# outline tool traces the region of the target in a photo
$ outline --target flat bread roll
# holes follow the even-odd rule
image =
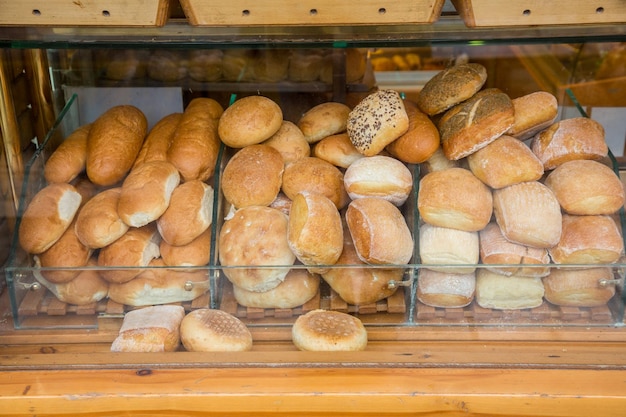
[[[345,190],[344,183],[344,175],[338,168],[329,162],[315,157],[307,157],[299,160],[285,167],[282,179],[282,191],[289,199],[293,200],[297,194],[305,192],[318,193],[328,197],[335,205],[339,209],[343,208],[347,203],[349,199]]]
[[[69,183],[85,170],[87,154],[87,139],[91,124],[85,124],[75,130],[55,149],[46,162],[44,166],[44,177],[48,183],[61,182]]]
[[[160,305],[147,307],[130,311],[126,313],[117,337],[111,345],[111,352],[167,352],[176,351],[180,344],[180,325],[185,315],[184,307],[175,305]]]
[[[357,318],[346,313],[316,309],[298,317],[292,327],[292,340],[294,344],[299,350],[308,351],[356,351],[365,350],[367,343],[367,332],[361,321]]]
[[[337,102],[324,102],[313,107],[303,114],[298,121],[297,125],[304,135],[308,143],[313,144],[328,136],[338,134],[346,131],[348,118],[351,109],[347,105]]]
[[[386,146],[386,150],[394,157],[406,163],[416,164],[424,162],[430,158],[440,146],[440,135],[436,126],[432,121],[427,114],[423,113],[415,104],[404,100],[406,113],[409,119],[409,126],[407,132]]]
[[[182,343],[186,350],[193,352],[215,352],[238,351],[247,351],[252,349],[253,343],[252,335],[244,323],[236,317],[224,311],[204,308],[195,310],[187,314],[183,319],[180,326],[180,332]]]
[[[276,287],[270,290],[262,292],[255,292],[246,290],[236,286],[233,287],[233,295],[238,304],[246,307],[259,308],[267,308],[290,309],[303,305],[313,298],[318,294],[320,282],[319,275],[311,273],[305,269],[292,269],[286,276],[284,281]]]
[[[242,148],[246,146],[260,143],[268,139],[278,131],[282,124],[283,120],[283,114],[279,105],[268,97],[260,96],[247,96],[237,100],[225,110],[219,120],[218,132],[220,138],[224,144],[233,148]]]
[[[93,249],[98,249],[107,246],[125,234],[130,227],[121,219],[117,210],[119,199],[121,192],[121,187],[115,187],[100,192],[94,196],[81,208],[76,217],[75,230],[77,236],[83,244]]]
[[[515,115],[515,120],[513,125],[506,133],[511,136],[523,141],[532,137],[537,133],[551,125],[556,119],[558,115],[558,102],[555,96],[550,93],[543,91],[538,91],[516,98],[512,99]]]
[[[543,302],[544,288],[541,277],[522,277],[514,275],[508,276],[502,275],[482,268],[477,270],[475,300],[480,307],[501,310],[513,310],[533,308],[541,306]]]
[[[474,272],[479,259],[479,240],[478,233],[436,226],[425,223],[420,226],[419,235],[419,247],[421,263],[427,268],[435,271],[460,274],[469,274]]]
[[[287,120],[283,120],[282,124],[278,131],[268,139],[261,143],[267,145],[277,150],[281,155],[285,165],[305,157],[309,157],[311,153],[310,146],[303,134],[296,124]]]
[[[475,272],[465,274],[461,274],[435,271],[428,269],[420,269],[419,276],[417,282],[417,299],[424,304],[434,307],[443,308],[459,308],[467,306],[473,301],[475,292],[476,280]]]
[[[313,156],[329,162],[334,165],[341,168],[347,168],[354,162],[359,159],[365,157],[353,145],[347,133],[345,132],[325,137],[315,144],[312,150]]]
[[[344,174],[344,185],[347,192],[352,200],[364,197],[379,197],[389,201],[397,206],[402,206],[408,198],[413,188],[413,177],[411,172],[404,163],[392,157],[380,155],[359,158],[347,168]]]
[[[543,278],[543,282],[545,290],[545,299],[549,302],[555,305],[573,307],[594,307],[606,305],[609,300],[615,295],[616,289],[614,285],[601,285],[601,282],[615,279],[612,269],[607,267],[599,267],[597,268],[569,268],[565,269],[557,268],[553,268],[551,272],[547,277]]]

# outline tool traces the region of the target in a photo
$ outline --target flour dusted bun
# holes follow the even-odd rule
[[[79,174],[85,170],[87,153],[87,139],[91,124],[87,124],[81,126],[72,132],[54,151],[44,165],[44,177],[48,183],[61,182],[70,182],[76,178]]]
[[[619,229],[615,221],[611,216],[605,215],[582,216],[563,214],[562,219],[562,232],[559,242],[553,247],[549,249],[550,257],[555,264],[607,264],[617,262],[624,252],[624,243]]]
[[[195,81],[204,82],[212,82],[219,81],[222,77],[222,69],[223,51],[218,49],[196,50],[190,52],[188,70],[189,77]]]
[[[475,292],[476,281],[476,277],[474,272],[463,274],[434,271],[429,269],[421,269],[419,275],[417,282],[417,294],[418,300],[427,305],[440,308],[459,308],[467,306],[473,301]]]
[[[409,125],[409,119],[402,100],[398,92],[393,90],[379,90],[362,99],[349,114],[347,124],[347,132],[355,148],[365,156],[372,156],[378,154],[389,144],[408,131]]]
[[[328,162],[316,157],[307,157],[299,160],[285,167],[282,179],[282,190],[286,196],[292,200],[298,194],[304,192],[319,193],[329,198],[335,205],[339,209],[345,206],[348,199],[344,184],[344,175],[337,167]]]
[[[502,231],[503,235],[509,240],[519,244],[539,248],[549,248],[556,245],[560,241],[562,226],[562,217],[560,205],[553,192],[543,184],[537,181],[532,181],[513,185],[493,191],[493,203],[495,218]]]
[[[255,205],[267,206],[275,199],[281,188],[285,166],[280,152],[269,145],[257,144],[243,147],[229,160],[222,174],[221,187],[225,199],[237,208]]]
[[[600,162],[589,160],[574,160],[565,162],[549,173],[544,182],[554,193],[562,208],[567,213],[577,215],[592,215],[611,214],[617,212],[624,204],[624,187],[620,179],[611,168]]]
[[[233,294],[238,304],[246,307],[259,308],[268,308],[289,309],[301,306],[311,299],[318,293],[319,289],[320,279],[319,275],[311,273],[304,269],[292,269],[286,276],[284,281],[276,287],[270,290],[262,292],[255,292],[246,290],[236,286],[233,287]]]
[[[503,275],[482,268],[477,270],[475,300],[480,307],[501,310],[512,310],[534,308],[543,304],[544,288],[541,277],[525,277],[514,275],[509,276]]]
[[[392,157],[380,155],[359,158],[347,168],[344,175],[344,185],[347,192],[351,199],[355,199],[365,197],[379,197],[387,200],[397,206],[403,205],[408,198],[410,193],[413,188],[413,177],[410,170],[400,161]]]
[[[491,143],[467,157],[470,169],[479,179],[492,188],[496,189],[522,182],[539,180],[543,176],[544,170],[541,162],[525,143],[511,136],[503,135]]]
[[[311,152],[310,146],[301,130],[292,122],[284,120],[278,131],[261,144],[267,145],[277,150],[281,155],[285,164],[286,165],[302,158],[310,156]]]
[[[420,181],[418,199],[418,210],[423,220],[432,225],[468,231],[478,231],[485,227],[491,218],[492,212],[492,191],[469,170],[456,167],[428,173]]]
[[[344,169],[349,167],[354,162],[359,159],[365,157],[353,145],[347,133],[344,132],[326,137],[315,144],[313,148],[313,156],[327,161],[336,166]]]
[[[448,110],[441,118],[438,125],[441,137],[442,148],[447,158],[453,160],[458,160],[472,154],[495,140],[507,131],[514,124],[514,110],[511,100],[508,95],[497,89],[491,88],[479,92],[466,101]]]
[[[180,182],[180,175],[175,166],[166,161],[151,161],[143,164],[131,171],[122,184],[117,210],[122,221],[132,227],[141,227],[158,219],[169,206],[171,195]]]
[[[525,140],[534,136],[535,134],[548,127],[555,121],[558,115],[558,103],[556,97],[550,93],[543,91],[538,91],[513,99],[512,99],[515,115],[515,120],[513,126],[505,133],[520,140]]]
[[[428,116],[418,109],[416,105],[405,100],[405,108],[409,121],[408,131],[389,144],[385,148],[391,155],[400,160],[407,163],[417,164],[424,162],[430,158],[440,146],[440,135],[438,129]]]
[[[180,326],[181,340],[186,350],[193,352],[215,352],[238,351],[247,351],[251,349],[253,345],[252,335],[244,323],[236,317],[224,311],[204,308],[195,310],[187,314],[183,319]]]
[[[72,185],[65,183],[51,183],[37,192],[26,208],[21,219],[18,232],[20,245],[26,251],[32,254],[38,254],[47,250],[59,239],[70,225],[79,209],[83,197]]]
[[[77,236],[83,244],[93,249],[98,249],[106,246],[112,243],[120,237],[125,234],[129,227],[120,217],[117,210],[119,199],[121,192],[121,187],[116,187],[101,191],[84,204],[78,213],[76,217],[75,231]]]
[[[361,321],[357,318],[346,313],[317,309],[298,317],[292,327],[292,340],[294,344],[299,350],[308,351],[357,351],[364,350],[367,344],[367,332]]]
[[[52,246],[42,253],[35,255],[38,259],[40,266],[46,268],[50,267],[55,268],[69,268],[67,269],[60,269],[42,270],[41,273],[47,280],[53,283],[63,283],[68,282],[75,278],[79,273],[79,269],[70,269],[85,266],[91,257],[92,250],[83,244],[78,238],[75,232],[74,223],[72,223]]]
[[[241,148],[246,146],[260,143],[269,138],[278,131],[282,124],[283,120],[283,114],[281,109],[278,104],[269,98],[262,96],[247,96],[236,101],[229,107],[224,112],[219,121],[218,131],[220,139],[228,146],[235,148]]]
[[[212,222],[214,194],[214,190],[210,185],[198,180],[192,180],[179,185],[174,189],[171,195],[170,203],[164,213],[157,219],[156,224],[160,234],[165,242],[171,245],[181,246],[189,244],[211,226]]]
[[[545,291],[545,299],[550,303],[561,306],[576,307],[595,307],[605,305],[615,295],[616,289],[614,285],[601,285],[602,281],[615,279],[612,269],[607,267],[599,267],[597,268],[570,268],[564,269],[554,268],[548,276],[543,279]]]
[[[161,306],[152,306],[130,311],[126,313],[117,337],[111,345],[111,351],[116,352],[169,352],[177,350],[180,344],[180,325],[185,315],[184,307],[175,305],[163,305]]]
[[[461,274],[469,274],[474,272],[479,259],[479,240],[478,233],[436,226],[425,223],[420,226],[419,235],[419,249],[421,262],[429,269],[442,272]]]
[[[162,117],[150,130],[141,148],[132,168],[133,169],[146,162],[155,161],[167,161],[167,152],[173,140],[174,134],[182,118],[182,113],[173,113]]]
[[[225,221],[220,231],[219,238],[219,258],[221,265],[226,267],[233,266],[248,266],[244,268],[223,268],[224,273],[233,284],[250,291],[267,291],[279,285],[284,280],[289,268],[296,259],[288,244],[288,217],[279,210],[263,206],[249,206],[237,210],[232,217]],[[273,268],[255,268],[255,266],[286,266]]]
[[[161,240],[159,248],[161,257],[165,265],[169,266],[188,267],[193,267],[206,265],[210,262],[212,229],[210,226],[202,233],[188,244],[176,246],[168,244],[165,240]]]
[[[297,123],[298,126],[304,135],[306,140],[311,144],[315,143],[326,137],[346,131],[346,127],[349,114],[351,109],[347,105],[337,102],[324,102],[313,107],[303,114]]]
[[[598,122],[585,116],[563,120],[554,124],[537,134],[531,142],[531,149],[543,163],[545,170],[552,170],[563,163],[571,160],[582,159],[598,160],[608,155],[608,147],[605,141],[605,132],[603,126]]]

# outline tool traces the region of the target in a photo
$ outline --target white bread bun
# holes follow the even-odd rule
[[[168,207],[161,216],[157,219],[156,224],[159,232],[164,241],[171,245],[182,246],[189,244],[211,226],[212,222],[214,199],[214,191],[211,186],[199,180],[191,180],[179,185],[173,190]]]
[[[248,96],[237,100],[225,110],[219,120],[218,131],[219,136],[223,143],[234,148],[242,148],[246,146],[260,143],[266,140],[276,133],[282,125],[283,119],[283,114],[281,109],[277,103],[267,97],[261,96]]]
[[[246,290],[233,285],[233,294],[236,301],[242,306],[256,308],[267,308],[290,309],[301,306],[311,299],[318,293],[319,289],[320,279],[319,275],[308,272],[306,269],[292,269],[286,276],[284,281],[276,287],[270,290],[263,292],[255,292]]]
[[[313,146],[313,156],[325,160],[338,167],[345,169],[357,160],[364,157],[353,145],[347,133],[346,132],[325,137]]]
[[[156,220],[163,214],[170,204],[171,195],[180,182],[180,174],[174,165],[166,161],[151,161],[143,164],[132,170],[123,182],[119,198],[117,210],[120,218],[123,222],[132,227],[141,227]]]
[[[278,131],[262,143],[276,149],[281,155],[285,164],[286,165],[302,158],[310,156],[311,152],[310,146],[300,129],[292,122],[285,120],[283,120],[282,124]]]
[[[616,212],[624,205],[625,195],[623,183],[611,168],[600,162],[589,160],[573,160],[565,162],[549,173],[544,182],[554,193],[564,212],[575,215],[593,215],[612,214]]]
[[[367,344],[367,332],[361,321],[357,318],[346,313],[316,309],[298,317],[292,327],[292,340],[294,344],[299,350],[306,351],[360,351],[365,349]]]
[[[392,157],[380,155],[360,158],[349,166],[344,173],[344,186],[349,196],[353,200],[364,197],[379,197],[389,201],[397,206],[403,205],[408,198],[410,193],[413,188],[413,177],[410,170],[400,161]]]
[[[428,116],[424,113],[413,103],[404,100],[406,113],[409,119],[409,126],[407,132],[386,146],[386,150],[394,157],[404,162],[409,163],[416,164],[424,162],[429,159],[440,146],[440,135],[438,129]]]
[[[204,82],[212,82],[219,81],[222,77],[222,69],[223,51],[218,49],[202,49],[200,50],[194,50],[190,52],[188,70],[189,77],[195,81]]]
[[[553,192],[543,184],[537,181],[530,181],[508,186],[493,192],[493,203],[495,219],[500,227],[504,236],[511,241],[523,245],[539,248],[549,248],[557,244],[561,236],[562,224],[561,208]]]
[[[480,307],[501,310],[510,310],[534,308],[539,306],[543,303],[544,289],[541,277],[522,277],[514,275],[508,276],[495,273],[486,269],[481,268],[476,271],[476,289],[475,300]]]
[[[443,308],[459,308],[467,306],[473,301],[475,292],[476,278],[474,272],[465,274],[451,273],[435,271],[428,269],[420,269],[419,276],[417,282],[417,299],[424,304],[434,307]]]
[[[161,257],[165,265],[169,266],[188,267],[204,266],[208,264],[210,260],[211,248],[211,242],[212,228],[209,227],[202,233],[188,244],[184,245],[176,246],[168,244],[165,240],[161,240],[159,248]]]
[[[87,139],[91,124],[87,124],[81,126],[75,130],[55,149],[46,162],[44,166],[44,177],[48,183],[61,182],[65,182],[69,183],[85,170],[87,154]]]
[[[224,311],[204,308],[195,310],[187,314],[183,319],[180,326],[181,340],[186,350],[193,352],[215,352],[238,351],[247,351],[252,349],[253,343],[252,335],[244,323],[236,317]]]
[[[467,231],[477,231],[483,229],[491,219],[493,206],[491,190],[470,171],[464,168],[455,167],[438,171],[429,172],[420,180],[417,206],[420,214],[424,222],[437,226],[451,228]]]
[[[316,105],[303,114],[297,123],[305,138],[309,144],[313,144],[328,136],[334,135],[340,133],[345,132],[349,113],[351,109],[347,105],[337,102],[327,102]]]
[[[160,306],[152,306],[130,311],[126,313],[117,337],[111,345],[111,352],[167,352],[176,351],[180,344],[180,325],[185,315],[184,307],[175,305],[164,305]]]
[[[349,114],[347,122],[347,132],[355,148],[365,156],[372,156],[378,154],[389,144],[407,132],[409,125],[409,119],[402,100],[398,92],[393,90],[378,90],[360,101]]]
[[[511,136],[523,141],[532,137],[537,133],[551,125],[556,119],[558,115],[558,102],[555,96],[550,93],[543,91],[537,91],[511,100],[514,108],[515,118],[514,124],[506,133]]]
[[[553,268],[551,272],[547,277],[543,278],[543,282],[545,289],[545,299],[550,303],[561,306],[576,307],[595,307],[605,305],[616,294],[616,289],[614,285],[601,285],[602,280],[614,280],[614,275],[612,269],[607,267],[599,267],[586,269],[570,268],[565,269]]]
[[[161,118],[150,130],[141,148],[132,168],[133,169],[144,163],[156,160],[161,161],[167,160],[167,152],[173,140],[174,134],[182,118],[182,113],[172,113]]]
[[[106,246],[112,243],[127,232],[130,226],[123,222],[118,213],[117,208],[121,191],[121,187],[115,187],[100,192],[87,201],[78,213],[76,217],[75,230],[78,237],[83,244],[93,249],[98,249]]]
[[[249,206],[237,210],[232,217],[223,223],[219,236],[219,259],[224,273],[233,284],[250,291],[267,291],[277,286],[282,282],[296,258],[288,245],[288,217],[279,210],[263,206]],[[255,268],[255,266],[283,266],[274,268]]]
[[[442,272],[462,274],[469,274],[474,272],[479,259],[479,240],[478,233],[436,226],[425,223],[420,226],[419,233],[419,247],[421,263],[429,269]]]
[[[53,183],[46,186],[36,193],[26,208],[21,218],[18,231],[20,246],[29,253],[38,254],[47,250],[59,239],[70,225],[79,209],[83,197],[72,185],[65,183]]]

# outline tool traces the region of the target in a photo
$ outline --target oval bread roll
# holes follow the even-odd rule
[[[69,135],[57,148],[50,156],[44,166],[44,177],[48,183],[61,182],[65,182],[69,183],[85,170],[87,155],[87,139],[91,124],[86,124],[78,128]]]
[[[313,156],[329,162],[334,165],[341,168],[347,168],[354,162],[359,159],[365,157],[353,145],[347,133],[346,132],[325,137],[313,146]]]
[[[318,142],[324,138],[333,135],[346,131],[347,120],[351,109],[347,105],[337,102],[324,102],[313,107],[303,114],[301,118],[298,120],[297,125],[299,127],[308,143],[313,144]]]
[[[410,170],[403,163],[396,159],[391,157],[380,155],[361,158],[349,166],[344,173],[344,186],[350,198],[354,200],[358,198],[367,197],[379,197],[389,201],[397,206],[403,205],[408,198],[410,193],[413,188],[413,177]]]
[[[550,303],[561,306],[578,307],[595,307],[605,305],[615,295],[616,289],[614,285],[600,285],[601,280],[614,280],[614,275],[612,269],[605,267],[600,267],[596,268],[569,268],[565,269],[553,268],[551,272],[547,277],[543,278],[543,282],[545,290],[545,299]]]
[[[429,159],[440,146],[440,135],[438,129],[428,116],[418,109],[416,105],[405,100],[405,107],[409,120],[409,126],[407,132],[386,146],[386,150],[394,157],[404,162],[414,164],[422,163]]]
[[[205,231],[192,241],[185,245],[176,246],[168,244],[164,239],[160,243],[160,254],[164,264],[168,266],[191,267],[207,265],[210,261],[212,228],[208,227]]]
[[[302,158],[310,156],[311,152],[310,146],[300,129],[292,122],[284,120],[279,130],[262,144],[267,145],[277,150],[281,155],[285,164],[286,165]]]
[[[218,133],[222,142],[228,146],[235,148],[242,148],[246,146],[260,143],[266,140],[276,133],[282,125],[283,119],[283,114],[281,109],[278,104],[269,98],[262,96],[248,96],[235,101],[232,105],[225,110],[222,116],[219,120]]]
[[[476,289],[475,300],[480,307],[501,310],[513,310],[534,308],[542,305],[545,291],[541,278],[535,277],[505,276],[482,268],[477,270],[476,277]]]
[[[257,308],[268,308],[289,309],[301,306],[316,296],[319,289],[320,280],[319,275],[311,273],[304,269],[292,269],[286,276],[284,281],[276,287],[270,290],[262,292],[255,292],[246,290],[236,286],[233,287],[233,294],[238,304],[248,307]]]
[[[522,141],[530,138],[540,131],[550,126],[556,119],[558,115],[558,102],[555,96],[550,93],[543,91],[537,91],[511,100],[514,108],[515,118],[514,124],[506,133]]]
[[[90,199],[81,209],[77,215],[75,227],[76,234],[82,243],[93,249],[98,249],[106,246],[112,243],[120,237],[125,234],[129,227],[120,217],[117,210],[121,190],[121,186],[102,191]]]
[[[282,190],[287,197],[292,200],[298,194],[304,192],[319,193],[329,198],[335,205],[339,209],[343,208],[349,198],[345,190],[344,183],[344,175],[337,167],[326,161],[315,157],[307,157],[299,160],[285,167],[282,179]]]
[[[173,140],[174,134],[182,118],[182,113],[173,113],[162,117],[150,130],[134,163],[132,169],[133,169],[146,162],[155,161],[167,161],[167,152]]]
[[[425,223],[420,226],[419,235],[420,243],[419,248],[421,261],[423,265],[429,269],[441,272],[461,274],[469,274],[474,272],[479,259],[479,238],[477,232],[473,232],[436,226]]]
[[[346,313],[316,309],[298,317],[292,327],[292,340],[294,344],[299,350],[308,351],[356,351],[365,350],[367,343],[367,332],[361,321],[357,318]]]
[[[417,282],[417,294],[418,300],[427,305],[440,308],[459,308],[467,306],[473,301],[475,293],[476,279],[475,273],[460,274],[435,271],[428,269],[421,269],[419,275]]]
[[[193,352],[238,351],[247,351],[251,349],[253,345],[252,335],[244,323],[236,317],[224,311],[204,308],[195,310],[187,314],[183,319],[180,326],[181,340],[186,350]]]

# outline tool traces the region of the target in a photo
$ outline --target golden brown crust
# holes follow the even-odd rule
[[[251,349],[253,345],[252,335],[244,323],[236,317],[224,311],[209,309],[199,309],[188,313],[182,321],[180,328],[182,343],[186,350],[191,351],[203,352],[220,351],[247,351]]]
[[[168,244],[164,239],[160,244],[160,254],[166,266],[178,266],[182,267],[189,266],[201,266],[206,265],[210,262],[211,248],[211,240],[212,230],[210,227],[188,244],[176,246]]]
[[[90,123],[79,127],[66,138],[50,156],[44,167],[44,177],[48,183],[59,182],[70,182],[76,178],[79,174],[85,170],[87,154],[87,139],[91,125]]]
[[[418,109],[416,105],[410,104],[405,100],[405,107],[409,120],[409,126],[407,132],[394,141],[387,145],[385,149],[394,157],[404,162],[409,163],[416,164],[424,162],[430,158],[440,146],[440,135],[436,126],[427,115]]]
[[[121,187],[117,187],[102,191],[90,199],[81,209],[77,215],[75,230],[78,237],[86,246],[95,249],[101,248],[110,244],[126,233],[129,227],[126,223],[123,222],[118,213],[117,208],[121,191]]]
[[[558,115],[558,103],[556,97],[550,93],[543,91],[538,91],[513,99],[512,102],[515,114],[515,119],[514,123],[506,133],[520,140],[525,140],[530,138],[540,131],[548,127],[554,122]]]
[[[250,145],[261,143],[276,133],[281,126],[283,121],[283,114],[279,105],[269,98],[262,96],[247,96],[236,101],[229,107],[224,112],[219,120],[219,124],[218,128],[219,138],[228,146],[235,148],[241,148]]]
[[[152,128],[149,132],[136,159],[132,169],[134,169],[141,164],[155,160],[163,161],[167,160],[167,152],[173,140],[174,133],[182,117],[182,113],[172,113],[159,120]]]
[[[417,296],[419,301],[430,306],[442,308],[460,308],[469,305],[474,299],[476,279],[474,272],[466,274],[460,274],[434,271],[427,269],[421,269],[417,283]]]
[[[305,269],[292,269],[286,276],[284,281],[274,289],[262,292],[254,292],[246,290],[236,286],[233,287],[233,294],[238,303],[243,306],[257,308],[280,308],[289,309],[301,306],[313,298],[318,294],[320,281],[319,275],[311,273]]]
[[[310,156],[311,150],[309,145],[300,129],[292,122],[284,120],[279,130],[262,144],[267,145],[277,150],[281,155],[285,164],[286,165],[302,158]]]
[[[603,267],[585,269],[575,268],[567,269],[553,268],[550,274],[543,279],[545,291],[545,299],[550,303],[561,306],[580,307],[595,307],[605,305],[615,295],[616,289],[614,285],[600,285],[601,280],[614,280],[614,275],[612,269]]]
[[[320,141],[325,137],[341,133],[345,131],[349,113],[351,109],[347,105],[337,102],[324,102],[313,107],[303,114],[301,118],[298,120],[297,125],[304,135],[308,143],[312,144]]]
[[[325,137],[313,146],[313,156],[327,161],[336,166],[344,169],[349,167],[354,162],[359,159],[365,157],[353,145],[347,133],[346,132]]]
[[[355,351],[364,350],[367,344],[367,333],[361,321],[357,318],[346,313],[334,311],[318,310],[313,310],[297,318],[292,328],[292,340],[294,344],[298,349],[306,351]]]
[[[117,338],[112,342],[111,351],[116,352],[168,352],[177,350],[180,344],[180,325],[185,315],[184,307],[173,305],[160,305],[147,307],[130,311],[125,316]]]
[[[344,177],[342,172],[337,167],[326,161],[316,157],[307,157],[299,160],[285,167],[282,182],[282,190],[287,197],[292,200],[298,193],[305,192],[318,193],[324,195],[330,199],[335,205],[339,209],[343,207],[346,201],[344,196],[347,196],[344,185]]]

